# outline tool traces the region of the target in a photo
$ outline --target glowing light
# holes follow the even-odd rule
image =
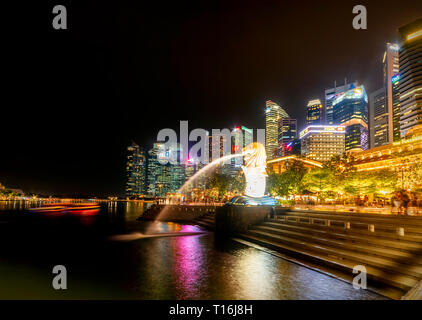
[[[398,74],[394,75],[391,79],[391,80],[393,84],[399,81],[401,77],[400,74]]]
[[[307,106],[310,107],[310,106],[319,105],[321,104],[321,101],[318,99],[313,99],[315,100],[311,100],[309,101]]]
[[[333,100],[333,106],[334,106],[342,101],[346,99],[359,99],[363,97],[361,96],[365,96],[365,101],[366,99],[366,95],[362,85],[358,87],[354,88],[347,91],[339,96]]]
[[[249,145],[243,149],[245,164],[242,168],[245,175],[246,181],[245,195],[256,198],[264,197],[265,192],[266,180],[266,154],[264,146],[260,143],[254,142]]]
[[[407,40],[410,40],[418,37],[422,35],[422,29],[420,30],[419,30],[413,33],[408,35],[407,38]]]
[[[301,139],[305,137],[308,133],[312,133],[331,132],[344,133],[344,127],[342,126],[330,126],[318,125],[314,125],[306,128],[301,132],[300,131],[299,138]]]

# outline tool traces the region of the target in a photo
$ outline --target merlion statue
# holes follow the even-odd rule
[[[266,152],[264,147],[261,143],[254,142],[243,148],[244,161],[245,165],[242,168],[245,175],[246,182],[245,195],[251,197],[257,198],[264,197],[266,184]]]

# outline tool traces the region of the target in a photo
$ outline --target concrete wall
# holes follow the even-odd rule
[[[270,213],[271,207],[265,206],[255,206],[253,207],[230,205],[227,204],[222,207],[219,207],[216,212],[216,231],[217,233],[230,235],[239,232],[243,232],[247,231],[249,227],[266,219]]]
[[[217,207],[213,206],[197,206],[165,205],[154,205],[147,210],[141,215],[140,219],[143,220],[173,221],[189,221],[197,218],[209,212],[215,212]]]

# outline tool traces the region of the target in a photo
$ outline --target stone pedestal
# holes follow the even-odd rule
[[[260,222],[265,220],[270,215],[272,207],[268,206],[247,206],[235,205],[228,203],[223,206],[217,209],[216,214],[216,233],[220,234],[231,235],[233,234],[247,231],[249,227]]]

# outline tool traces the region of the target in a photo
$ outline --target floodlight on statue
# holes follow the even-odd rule
[[[265,196],[266,182],[266,152],[264,146],[256,141],[241,150],[244,157],[244,164],[242,168],[245,176],[246,184],[244,196],[235,196],[230,202],[234,204],[245,205],[275,205],[276,201],[272,197]]]
[[[245,165],[242,166],[246,181],[245,195],[247,196],[259,198],[265,196],[266,178],[266,154],[265,149],[262,144],[254,142],[249,145],[243,149],[244,161]]]

